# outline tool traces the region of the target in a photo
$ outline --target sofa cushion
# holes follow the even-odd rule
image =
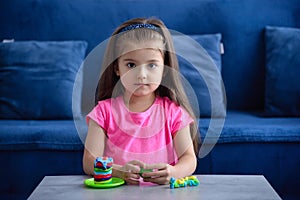
[[[197,115],[200,117],[224,117],[226,114],[226,101],[221,74],[221,34],[194,35],[187,36],[181,35],[173,35],[174,44],[179,63],[180,71],[191,87],[188,87],[188,84],[184,84],[186,92],[192,103],[193,108],[199,106],[199,111]],[[192,97],[196,96],[196,102]]]
[[[80,138],[75,127],[73,120],[0,120],[0,150],[83,150],[83,143]]]
[[[84,58],[87,45],[85,41],[19,41],[21,42],[4,43],[0,43],[0,118],[5,119],[69,119],[73,117],[72,108],[72,95],[74,82],[79,68]],[[81,92],[77,91],[80,95],[74,95],[74,115],[80,115],[81,99]]]
[[[234,111],[228,111],[225,120],[224,126],[221,133],[217,143],[228,143],[263,142],[300,142],[300,118],[266,118],[262,112],[256,112]],[[208,142],[212,141],[216,141],[215,135],[211,134],[207,136],[207,131],[210,125],[212,129],[213,129],[214,124],[210,124],[211,119],[199,119],[199,125],[202,139],[206,138]]]
[[[300,29],[279,27],[272,27],[268,26],[265,30],[266,50],[266,77],[265,100],[265,113],[269,116],[300,116],[300,86],[299,82],[300,68]]]

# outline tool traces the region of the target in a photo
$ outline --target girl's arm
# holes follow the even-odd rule
[[[93,175],[94,173],[94,162],[97,157],[102,156],[104,152],[106,136],[105,132],[94,120],[90,119],[89,122],[88,129],[88,133],[86,138],[84,151],[83,160],[83,169],[85,173],[89,175]]]
[[[159,184],[168,184],[171,177],[178,178],[182,178],[190,175],[194,172],[196,168],[197,162],[193,147],[192,139],[190,135],[190,130],[188,126],[177,132],[173,140],[175,149],[178,157],[178,162],[173,166],[163,163],[154,164],[146,166],[146,169],[156,169],[157,171],[147,173],[143,173],[144,181],[151,182]]]
[[[89,125],[87,137],[86,137],[84,153],[83,158],[83,168],[85,173],[89,175],[93,175],[94,173],[94,162],[96,158],[96,157],[103,156],[105,146],[106,134],[103,128],[100,127],[96,122],[91,119],[89,121]],[[112,176],[115,177],[123,178],[127,183],[132,184],[138,184],[140,176],[139,175],[140,167],[144,167],[144,163],[141,162],[137,160],[132,160],[123,166],[115,164],[113,164]]]
[[[186,127],[177,132],[177,133],[173,139],[176,152],[179,159],[178,158],[178,162],[174,167],[176,172],[174,173],[172,177],[177,178],[181,178],[190,175],[195,171],[197,164],[197,159],[194,151],[192,137],[191,139],[190,128],[191,127],[187,126]]]

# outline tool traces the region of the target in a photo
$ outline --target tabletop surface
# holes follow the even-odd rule
[[[274,200],[281,199],[265,178],[261,175],[197,175],[200,182],[200,186],[170,189],[168,185],[142,185],[138,186],[132,185],[124,185],[113,188],[100,189],[88,188],[83,183],[85,179],[90,178],[89,176],[76,175],[74,176],[46,176],[29,197],[30,200],[37,199],[100,199],[114,199],[118,200],[127,199],[134,199],[138,200],[151,199],[155,200],[164,199],[186,199],[221,200]]]

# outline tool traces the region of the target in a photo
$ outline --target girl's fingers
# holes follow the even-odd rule
[[[128,164],[126,167],[126,171],[130,173],[139,173],[140,169],[140,167],[132,164]]]
[[[135,184],[133,185],[139,184],[139,180],[130,178],[125,178],[126,183],[129,184]]]
[[[131,174],[130,173],[130,178],[137,179],[141,178],[140,177],[140,175],[138,174],[133,174],[135,173]]]
[[[126,172],[124,179],[128,184],[139,184],[139,178],[140,178],[139,174],[127,173]]]
[[[150,177],[142,179],[146,182],[150,182],[158,184],[168,184],[170,180],[166,177],[159,177],[153,178]]]
[[[166,165],[165,163],[156,163],[154,164],[149,164],[145,165],[145,167],[143,168],[148,169],[159,169],[157,170],[162,169],[163,169],[167,166]]]
[[[133,160],[131,161],[130,161],[126,164],[124,168],[126,172],[135,173],[139,173],[141,168],[144,168],[145,166],[146,165],[142,162],[138,160]]]
[[[123,173],[122,171],[123,176],[122,177],[126,182],[126,183],[130,184],[134,184],[135,185],[139,184],[140,180],[140,169],[145,167],[145,163],[142,162],[138,160],[132,160],[125,164],[122,168]]]
[[[160,163],[159,164],[155,164],[149,165],[147,167],[148,169],[151,168],[155,170],[152,172],[146,172],[142,174],[143,180],[146,182],[150,182],[158,184],[168,184],[170,180],[170,170],[171,170],[169,165],[168,164]]]
[[[145,168],[146,164],[141,161],[137,160],[133,160],[127,163],[138,166],[141,168]]]
[[[152,164],[146,165],[146,168],[144,169],[150,169],[153,171],[151,172],[147,172],[143,173],[143,176],[147,177],[156,176],[168,176],[168,164],[163,163],[160,163],[156,164]]]
[[[152,177],[152,178],[159,177],[164,177],[168,176],[168,174],[167,170],[163,170],[159,169],[161,170],[150,172],[146,172],[141,175],[145,178],[146,176],[146,178],[149,177],[149,178]]]

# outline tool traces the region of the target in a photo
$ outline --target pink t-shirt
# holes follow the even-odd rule
[[[88,115],[86,119],[88,124],[89,119],[93,120],[106,131],[107,137],[104,155],[112,157],[114,159],[114,163],[122,165],[132,160],[139,160],[149,164],[154,163],[164,163],[173,164],[177,162],[177,157],[173,145],[173,138],[177,131],[189,125],[193,120],[186,111],[166,97],[157,97],[151,107],[144,112],[130,112],[124,103],[123,99],[120,95],[119,97],[100,101]]]

